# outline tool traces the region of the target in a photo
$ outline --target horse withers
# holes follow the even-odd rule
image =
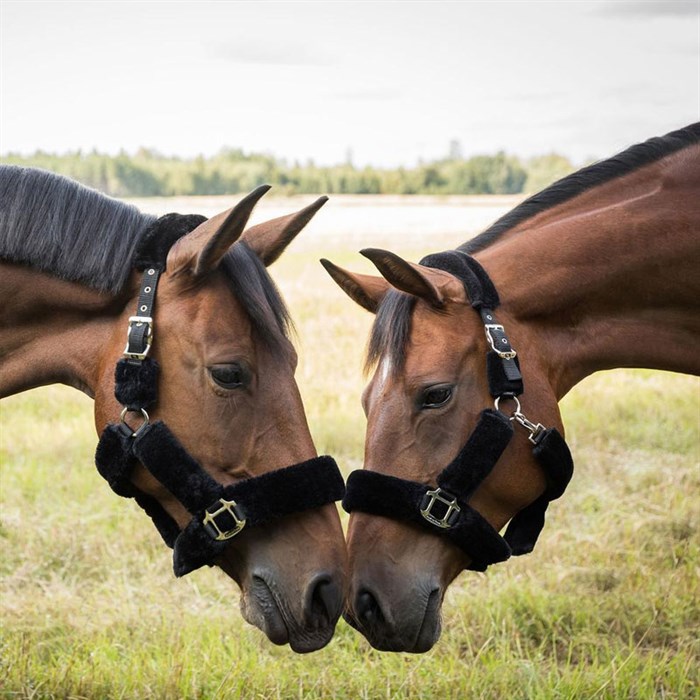
[[[358,303],[376,315],[369,343],[369,365],[377,366],[361,400],[368,418],[364,470],[350,474],[344,504],[351,513],[348,537],[351,578],[347,617],[377,649],[420,652],[430,649],[439,637],[441,607],[446,588],[464,568],[483,570],[488,565],[531,550],[543,525],[547,503],[562,494],[573,468],[556,402],[592,372],[624,366],[700,374],[700,274],[700,123],[630,148],[612,159],[589,166],[528,199],[480,235],[456,249],[428,256],[415,265],[386,250],[363,250],[383,276],[353,274],[323,260],[333,279]]]
[[[241,587],[241,614],[277,644],[289,643],[296,652],[309,652],[328,644],[342,609],[346,575],[346,549],[335,501],[342,495],[343,482],[331,458],[317,456],[294,377],[297,358],[289,338],[290,316],[266,269],[327,200],[322,198],[302,211],[245,229],[251,210],[269,187],[259,187],[230,210],[212,218],[170,215],[157,219],[60,176],[39,170],[7,166],[0,168],[0,286],[3,302],[0,325],[0,395],[6,396],[42,385],[61,382],[79,389],[94,399],[96,428],[102,436],[97,451],[97,466],[118,494],[136,497],[174,551],[175,572],[180,576],[205,564],[217,564]]]

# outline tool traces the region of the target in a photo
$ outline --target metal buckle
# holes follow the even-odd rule
[[[448,529],[454,525],[461,510],[460,506],[457,503],[457,499],[439,488],[427,491],[422,501],[420,511],[422,516],[429,522],[434,525],[443,529]],[[436,502],[443,504],[447,509],[442,517],[437,517],[433,515],[432,510]]]
[[[501,331],[505,336],[500,340],[505,344],[510,344],[506,336],[504,327],[500,324],[485,324],[485,333],[490,346],[495,353],[502,359],[514,359],[517,354],[515,350],[503,351],[496,347],[495,340],[491,334],[491,330]]]
[[[153,319],[149,316],[131,316],[129,319],[129,325],[126,345],[123,354],[130,359],[142,360],[146,358],[150,350],[153,339]],[[146,348],[141,352],[135,352],[130,350],[130,338],[132,329],[134,324],[138,327],[145,324],[149,327],[146,337]]]
[[[207,534],[217,541],[224,541],[230,539],[241,531],[246,524],[246,520],[240,508],[235,501],[219,498],[220,507],[214,511],[209,510],[212,506],[206,509],[202,524]],[[223,513],[227,513],[233,518],[235,525],[233,528],[225,531],[220,528],[215,519]]]

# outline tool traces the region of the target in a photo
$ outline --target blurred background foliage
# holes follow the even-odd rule
[[[227,148],[212,157],[179,158],[143,148],[132,155],[122,152],[115,156],[94,151],[87,153],[76,151],[59,155],[40,151],[30,155],[8,154],[2,157],[3,163],[38,167],[63,174],[115,197],[133,197],[230,194],[246,192],[263,183],[273,184],[278,194],[326,193],[331,194],[417,194],[450,195],[514,194],[537,191],[574,170],[574,165],[565,157],[554,153],[525,160],[501,152],[464,158],[459,143],[452,141],[447,158],[407,167],[388,169],[354,166],[350,152],[345,163],[331,166],[316,165],[313,161],[289,163],[268,154],[244,152],[240,149]]]

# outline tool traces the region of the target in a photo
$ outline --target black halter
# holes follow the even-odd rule
[[[532,551],[544,524],[545,512],[550,501],[562,495],[573,473],[573,462],[566,442],[557,430],[530,422],[521,411],[517,398],[523,391],[523,383],[518,360],[502,326],[497,322],[493,309],[499,305],[498,293],[486,272],[474,258],[456,250],[426,256],[420,264],[450,272],[463,282],[473,308],[480,313],[491,349],[487,354],[487,372],[489,388],[497,410],[487,409],[482,412],[474,430],[457,456],[437,477],[437,487],[365,470],[354,471],[349,475],[343,506],[347,512],[356,510],[414,523],[448,539],[468,554],[471,560],[469,569],[483,571],[490,564]],[[515,515],[509,524],[503,537],[475,510],[466,503],[476,489],[493,468],[513,436],[513,420],[528,429],[534,456],[543,469],[547,480],[547,490],[538,499]],[[517,406],[510,419],[499,410],[499,401],[512,399]]]
[[[124,357],[116,365],[115,397],[124,406],[120,423],[107,425],[101,436],[96,451],[97,469],[118,495],[134,498],[152,519],[166,544],[174,549],[173,558],[175,575],[181,576],[215,560],[223,551],[231,538],[244,529],[265,524],[287,515],[318,507],[339,500],[344,494],[344,483],[335,461],[329,456],[318,457],[224,487],[210,477],[178,441],[165,424],[159,421],[151,424],[146,409],[157,401],[158,363],[148,356],[153,339],[153,309],[159,276],[164,272],[167,252],[175,241],[204,221],[204,217],[169,214],[159,219],[144,235],[136,252],[134,266],[143,274],[136,315],[131,317]],[[130,480],[131,471],[138,461],[181,502],[194,517],[183,531],[154,498],[139,492]],[[143,423],[134,431],[124,420],[129,412],[141,414]]]

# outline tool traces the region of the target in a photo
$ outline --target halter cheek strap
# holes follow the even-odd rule
[[[124,407],[121,423],[108,425],[101,435],[96,452],[97,469],[118,495],[134,498],[152,519],[166,544],[174,549],[173,559],[175,575],[182,576],[206,564],[210,565],[222,554],[230,539],[246,528],[264,525],[285,516],[331,503],[343,497],[344,483],[335,461],[329,456],[316,457],[301,463],[225,486],[214,480],[186,450],[162,421],[151,424],[147,409],[157,401],[158,364],[148,356],[153,339],[153,309],[159,276],[164,270],[168,249],[178,238],[196,227],[204,218],[170,214],[162,218],[145,234],[135,258],[135,265],[143,274],[136,315],[130,318],[128,338],[123,357],[117,364],[115,376],[115,396]],[[129,479],[136,463],[141,463],[192,515],[191,521],[182,531],[155,499],[140,492]],[[124,420],[127,413],[141,413],[142,423],[135,430]]]
[[[458,455],[437,477],[437,487],[365,470],[354,471],[349,475],[343,506],[348,512],[357,510],[413,523],[449,540],[468,554],[471,559],[468,569],[482,571],[490,564],[532,551],[543,525],[548,503],[562,494],[572,475],[573,463],[566,443],[558,430],[530,422],[521,411],[517,396],[523,393],[523,381],[517,356],[509,341],[504,328],[497,320],[493,310],[499,305],[498,293],[486,272],[475,259],[456,250],[427,256],[420,264],[450,272],[462,281],[472,305],[481,316],[490,349],[487,354],[487,375],[490,392],[495,400],[496,410],[483,410],[476,426]],[[512,519],[503,537],[475,510],[466,503],[493,468],[513,436],[513,421],[527,429],[535,458],[544,471],[548,486],[546,492]],[[516,404],[516,411],[509,418],[498,409],[501,399],[512,399]]]

